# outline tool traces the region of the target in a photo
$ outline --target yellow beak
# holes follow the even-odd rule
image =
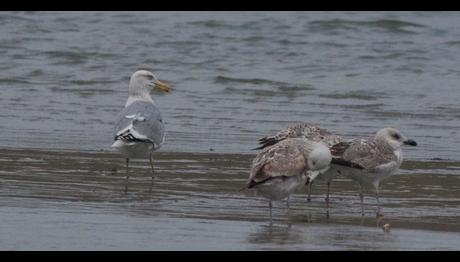
[[[155,81],[151,84],[149,84],[155,88],[155,89],[168,93],[171,91],[170,85],[166,83],[162,82],[158,80]]]

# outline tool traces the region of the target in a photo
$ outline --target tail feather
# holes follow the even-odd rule
[[[261,146],[251,149],[252,150],[259,150],[265,148],[265,145],[261,145]]]
[[[263,149],[267,147],[275,144],[279,142],[280,141],[272,137],[265,137],[261,139],[259,139],[259,142],[260,146],[256,148],[252,149],[253,150],[258,150]]]
[[[264,137],[258,140],[259,142],[263,142],[267,140],[268,138],[269,137]]]

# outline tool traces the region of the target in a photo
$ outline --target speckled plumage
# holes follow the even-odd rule
[[[262,149],[275,144],[285,139],[290,138],[306,138],[317,142],[321,141],[330,147],[335,144],[341,142],[343,139],[339,136],[333,134],[328,130],[319,126],[306,123],[296,123],[298,124],[291,125],[275,134],[276,135],[269,136],[259,139],[259,143],[261,146],[255,149]]]
[[[319,126],[307,123],[296,123],[298,124],[293,124],[271,136],[267,136],[259,140],[260,147],[255,149],[263,149],[274,145],[286,139],[291,138],[305,138],[312,141],[325,143],[324,144],[329,147],[346,140],[340,136],[336,135],[332,133],[328,130]],[[326,200],[328,205],[329,199],[329,190],[330,182],[336,177],[338,173],[336,169],[332,167],[327,170],[327,171],[320,174],[316,179],[326,182],[328,186]],[[308,200],[310,200],[310,195],[312,188],[311,188],[313,183],[310,183],[309,189]]]
[[[362,214],[364,214],[362,202],[363,203],[362,186],[373,186],[376,191],[378,206],[377,215],[380,215],[380,208],[378,194],[380,181],[396,173],[400,166],[403,160],[401,145],[406,144],[416,146],[417,144],[415,141],[408,139],[397,130],[393,128],[385,128],[378,131],[375,137],[369,138],[355,139],[341,142],[331,147],[331,152],[333,156],[331,167],[336,169],[340,172],[356,181],[360,184],[360,193]]]
[[[400,166],[402,162],[402,152],[400,148],[395,149],[383,140],[377,140],[374,138],[369,138],[365,139],[354,139],[336,144],[330,149],[333,156],[332,165],[340,170],[346,170],[345,174],[351,176],[356,180],[367,185],[374,185],[376,188],[380,179],[392,175]]]
[[[319,174],[326,171],[329,167],[331,156],[329,149],[322,143],[312,141],[305,138],[288,138],[279,142],[272,146],[266,148],[262,151],[254,158],[250,172],[247,187],[256,190],[258,194],[269,199],[271,208],[271,200],[280,200],[285,198],[304,186],[308,182],[312,180]]]

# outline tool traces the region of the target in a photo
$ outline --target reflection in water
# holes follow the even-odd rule
[[[331,245],[338,245],[342,246],[346,249],[355,250],[370,250],[374,249],[397,250],[401,249],[402,245],[399,243],[398,238],[391,235],[383,232],[380,230],[375,230],[371,228],[359,228],[352,226],[347,227],[340,227],[336,230],[331,232],[331,236],[321,235],[318,240],[319,242],[328,240],[332,242]]]
[[[248,242],[256,244],[264,244],[268,243],[280,245],[285,245],[294,244],[298,245],[304,242],[304,237],[296,231],[293,227],[291,223],[283,224],[275,224],[269,223],[269,225],[261,225],[257,228],[256,232],[253,233],[248,236]]]
[[[298,223],[294,224],[290,222],[286,223],[270,224],[259,225],[254,232],[250,233],[247,238],[247,243],[262,245],[262,249],[279,249],[322,250],[334,250],[338,249],[353,250],[383,249],[388,250],[395,250],[404,249],[404,244],[401,244],[398,234],[392,234],[388,231],[384,231],[380,228],[370,227],[359,227],[358,224],[364,219],[356,220],[356,224],[344,225],[331,224],[331,225],[312,223]],[[368,223],[372,222],[378,225],[382,222],[380,217],[379,218],[368,219]]]
[[[129,176],[126,176],[125,180],[124,181],[124,188],[123,192],[126,194],[128,193],[129,187]],[[149,184],[149,193],[153,193],[153,190],[155,179],[153,176],[150,180],[152,181]]]

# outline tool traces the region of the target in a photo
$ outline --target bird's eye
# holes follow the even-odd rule
[[[396,138],[394,139],[399,140],[401,138],[400,135],[395,133],[394,135],[393,133],[393,138]]]
[[[145,75],[145,77],[149,80],[153,80],[153,76],[151,75]]]

